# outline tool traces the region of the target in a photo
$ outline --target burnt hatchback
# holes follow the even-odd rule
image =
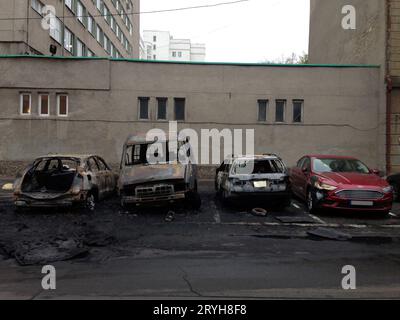
[[[106,163],[101,157],[94,155],[48,155],[36,159],[22,174],[18,176],[14,183],[14,202],[17,210],[24,208],[65,207],[70,207],[75,206],[84,207],[92,211],[95,209],[96,201],[102,199],[116,191],[117,177]]]

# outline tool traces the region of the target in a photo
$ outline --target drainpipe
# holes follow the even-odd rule
[[[390,175],[392,167],[391,158],[391,139],[392,129],[391,125],[392,117],[392,93],[393,83],[392,79],[390,75],[390,62],[389,64],[390,56],[390,49],[389,44],[391,32],[391,0],[385,0],[386,8],[386,48],[385,53],[386,63],[385,67],[386,67],[385,73],[386,73],[386,119],[386,175]]]
[[[392,91],[392,80],[389,74],[386,78],[386,173],[388,176],[391,172],[391,165],[392,167],[391,160],[391,138],[392,130],[391,126],[392,116],[392,97],[391,99]]]

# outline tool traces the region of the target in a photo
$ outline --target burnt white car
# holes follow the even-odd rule
[[[198,209],[201,205],[201,200],[197,191],[197,166],[190,161],[183,163],[177,160],[179,151],[183,145],[187,145],[187,153],[190,154],[190,147],[186,141],[176,141],[176,144],[172,144],[166,138],[164,141],[158,140],[149,140],[144,136],[130,136],[124,145],[118,184],[118,188],[122,207],[132,209],[143,206],[165,206],[179,203],[183,203],[188,206],[194,209]],[[148,160],[148,151],[157,145],[161,146],[159,152],[166,156],[162,161],[152,162]],[[171,154],[175,154],[176,158],[172,159]],[[171,146],[174,145],[175,151]]]
[[[225,160],[216,172],[215,181],[215,186],[217,193],[221,196],[223,201],[225,201],[242,198],[250,198],[273,204],[281,208],[283,208],[290,204],[291,195],[288,172],[284,163],[280,157],[271,154],[269,155],[262,155],[235,157]]]
[[[48,155],[36,159],[14,182],[14,202],[17,210],[24,208],[63,207],[71,207],[75,206],[84,207],[91,211],[95,209],[96,202],[112,194],[116,191],[116,186],[118,177],[110,168],[102,158],[96,155]]]

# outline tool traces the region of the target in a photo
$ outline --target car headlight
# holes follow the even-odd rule
[[[321,190],[332,191],[337,189],[337,187],[329,184],[318,181],[315,184],[315,186],[316,188]]]
[[[393,187],[391,186],[389,186],[384,188],[381,190],[385,193],[389,193],[393,191]]]

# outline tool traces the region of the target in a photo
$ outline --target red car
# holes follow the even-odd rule
[[[375,212],[385,214],[389,213],[392,207],[393,197],[393,191],[388,182],[378,176],[379,171],[369,169],[366,165],[359,160],[351,157],[336,156],[328,155],[306,155],[298,161],[297,166],[291,169],[290,176],[291,187],[294,194],[306,201],[309,211],[313,212],[320,208],[349,210],[352,211]]]

